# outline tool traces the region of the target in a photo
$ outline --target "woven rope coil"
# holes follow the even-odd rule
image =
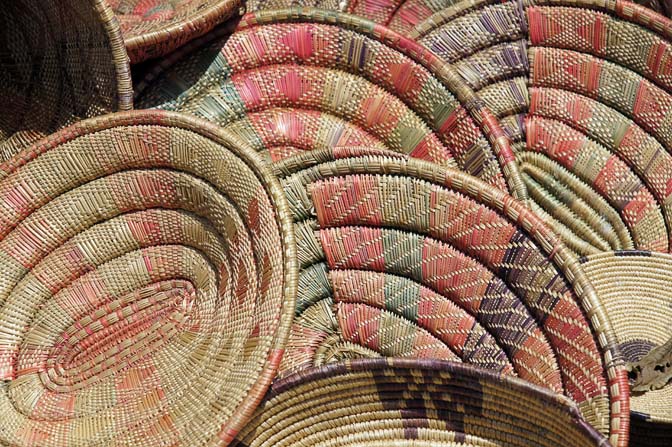
[[[39,139],[77,120],[119,110],[129,110],[132,106],[132,90],[129,66],[118,23],[103,0],[47,0],[38,2],[15,0],[5,3],[0,13],[0,28],[2,35],[0,42],[0,94],[3,104],[0,114],[0,161],[4,161]]]
[[[578,255],[584,255],[617,249],[639,249],[669,252],[672,231],[668,183],[672,179],[670,119],[670,83],[669,70],[671,21],[628,1],[518,1],[499,3],[483,0],[461,2],[438,12],[416,27],[411,36],[456,66],[461,75],[501,120],[504,130],[511,138],[522,176],[531,199],[529,203]]]
[[[105,0],[110,6],[118,17],[125,43],[131,62],[136,63],[168,54],[189,41],[206,33],[219,24],[237,14],[242,4],[242,0]]]
[[[264,402],[233,445],[239,447],[284,447],[304,445],[321,446],[456,446],[482,447],[498,445],[517,446],[607,446],[607,440],[582,420],[574,404],[568,399],[526,382],[469,366],[447,362],[400,359],[360,359],[311,369],[276,382]]]
[[[628,362],[638,362],[655,347],[663,345],[672,338],[670,323],[672,319],[672,255],[639,251],[624,251],[599,254],[581,259],[585,271],[598,293],[598,297],[609,315],[622,352]],[[631,397],[632,424],[631,431],[631,445],[636,446],[644,445],[657,446],[669,445],[672,438],[672,384],[668,383],[662,387],[644,392],[635,392]]]
[[[142,107],[158,107],[204,117],[246,138],[275,160],[306,150],[338,145],[382,147],[464,170],[498,187],[519,195],[522,189],[507,139],[491,113],[450,67],[412,41],[363,19],[333,12],[305,8],[256,13],[245,16],[232,36],[216,37],[198,50],[186,49],[176,63],[164,63],[138,90],[138,104]]]
[[[381,151],[362,148],[337,148],[309,151],[277,162],[272,166],[283,184],[295,222],[300,272],[296,314],[281,369],[281,375],[343,359],[380,356],[442,359],[470,363],[524,379],[567,395],[577,402],[588,422],[611,435],[614,446],[627,444],[628,380],[606,317],[571,253],[535,215],[512,197],[460,172],[401,156],[383,156]]]
[[[239,140],[200,120],[158,110],[112,115],[81,122],[47,138],[0,167],[0,444],[16,446],[150,446],[165,445],[206,446],[225,445],[234,437],[261,400],[278,367],[291,321],[296,291],[295,242],[282,189],[255,152]]]

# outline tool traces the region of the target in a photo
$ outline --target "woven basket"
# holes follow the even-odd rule
[[[105,0],[111,6],[119,21],[128,53],[132,63],[137,63],[147,59],[166,55],[195,37],[201,36],[239,12],[243,0]]]
[[[672,179],[672,134],[669,130],[672,119],[672,83],[666,61],[670,56],[671,21],[629,1],[551,0],[497,3],[487,0],[474,1],[468,0],[437,13],[415,28],[411,36],[455,66],[458,72],[502,121],[502,127],[511,138],[522,176],[531,198],[530,204],[578,255],[585,255],[617,249],[669,250],[672,242],[672,202],[668,185]]]
[[[525,146],[524,119],[529,107],[529,95],[527,84],[529,73],[527,20],[522,2],[518,1],[498,2],[491,0],[466,0],[452,4],[430,16],[409,31],[409,36],[434,52],[445,61],[451,63],[469,86],[475,90],[501,121],[504,129],[511,140],[513,148],[519,150]]]
[[[206,122],[161,111],[143,111],[90,119],[52,135],[0,167],[0,380],[0,444],[16,446],[205,446],[226,445],[246,422],[262,398],[276,372],[291,323],[296,289],[295,245],[287,206],[278,182],[248,146]]]
[[[631,251],[597,254],[581,260],[586,274],[594,285],[600,300],[610,318],[622,352],[627,361],[634,363],[640,361],[652,348],[665,344],[672,336],[670,324],[672,320],[672,256],[667,254]],[[665,386],[641,393],[636,391],[631,398],[632,423],[631,428],[631,446],[668,446],[672,444],[672,383],[668,382]]]
[[[362,17],[387,27],[405,36],[417,25],[436,12],[455,4],[458,0],[442,0],[438,1],[430,0],[249,0],[246,5],[249,12],[262,10],[277,9],[300,6],[309,7],[316,7],[322,9],[344,12]]]
[[[577,402],[588,422],[606,433],[610,432],[615,446],[627,444],[628,390],[627,377],[608,321],[571,253],[531,211],[503,192],[458,171],[397,155],[394,159],[377,150],[358,148],[339,148],[310,151],[275,163],[273,167],[283,183],[295,221],[300,271],[296,315],[281,368],[281,377],[299,370],[349,358],[385,356],[461,361],[521,378],[565,394]],[[581,305],[589,312],[585,317]]]
[[[523,381],[469,366],[447,362],[398,359],[367,359],[334,364],[309,370],[274,383],[266,400],[232,446],[242,447],[339,446],[383,447],[392,445],[401,447],[446,446],[482,447],[499,445],[527,447],[536,446],[608,446],[608,440],[582,420],[576,406],[569,399]]]
[[[248,140],[274,160],[302,151],[339,145],[381,147],[462,169],[497,187],[519,194],[523,188],[514,165],[508,141],[493,116],[453,70],[414,42],[365,20],[352,16],[316,9],[292,9],[280,11],[265,11],[245,16],[232,36],[215,37],[198,49],[188,48],[172,61],[162,63],[138,88],[138,104],[142,107],[155,107],[194,114],[208,119]]]
[[[132,107],[132,91],[130,71],[119,28],[110,10],[102,0],[52,0],[36,1],[13,0],[4,3],[0,13],[0,29],[3,35],[0,45],[0,96],[3,102],[0,114],[0,163],[37,140],[77,120],[119,110],[126,110]]]

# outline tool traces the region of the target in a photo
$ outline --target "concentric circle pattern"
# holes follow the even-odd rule
[[[103,0],[108,3],[118,18],[130,59],[134,63],[165,55],[191,40],[206,33],[216,26],[237,13],[242,4],[241,0]]]
[[[205,118],[245,138],[275,161],[303,151],[336,146],[366,146],[383,148],[461,169],[497,187],[519,195],[522,185],[515,167],[508,141],[494,117],[452,68],[415,42],[371,22],[352,16],[317,9],[291,9],[245,15],[232,36],[214,37],[197,49],[189,48],[173,63],[165,62],[137,94],[140,107],[155,107],[192,114]]]
[[[520,380],[472,367],[448,362],[398,359],[374,359],[339,363],[311,369],[276,382],[267,398],[233,445],[238,447],[343,446],[381,446],[399,445],[421,447],[440,447],[462,446],[469,447],[502,445],[523,447],[606,446],[609,441],[582,420],[574,403],[562,396]]]
[[[639,251],[622,251],[599,254],[581,259],[583,267],[599,294],[599,298],[610,317],[622,352],[626,360],[633,363],[638,362],[654,348],[664,345],[672,336],[669,323],[672,316],[672,256],[668,254]],[[672,384],[663,382],[649,390],[634,392],[631,397],[632,423],[632,430],[637,432],[637,437],[633,436],[633,445],[646,445],[661,446],[667,444],[672,434]],[[635,444],[639,440],[640,444]]]
[[[464,1],[438,12],[416,27],[411,36],[455,66],[467,83],[474,88],[500,120],[505,131],[511,137],[521,176],[530,197],[529,205],[552,226],[570,248],[580,256],[618,249],[637,249],[667,252],[671,248],[672,220],[670,198],[672,179],[672,135],[669,131],[671,118],[670,47],[672,24],[669,20],[629,1],[515,1],[500,3],[486,1]]]
[[[278,367],[293,312],[296,281],[293,233],[280,186],[253,151],[207,123],[164,112],[138,112],[85,121],[52,136],[0,167],[0,440],[0,444],[25,447],[100,446],[224,446],[243,425],[265,392]]]
[[[43,137],[79,120],[119,110],[132,109],[132,90],[130,70],[119,27],[104,0],[46,0],[42,1],[12,0],[3,5],[0,11],[0,94],[3,102],[0,111],[0,162],[4,161]]]
[[[280,370],[282,375],[346,358],[379,356],[442,359],[468,363],[524,379],[567,395],[577,402],[587,420],[605,433],[611,433],[615,446],[627,433],[627,378],[608,321],[595,305],[595,294],[569,251],[535,215],[512,197],[460,172],[400,156],[392,157],[360,148],[337,148],[306,152],[275,163],[274,168],[281,179],[295,222],[300,271],[296,313],[286,352]]]

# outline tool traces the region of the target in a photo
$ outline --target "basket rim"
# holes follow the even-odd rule
[[[286,9],[261,10],[245,14],[238,23],[233,33],[250,29],[260,26],[300,23],[312,23],[328,26],[335,26],[361,34],[399,52],[421,66],[442,83],[466,110],[486,139],[497,160],[501,172],[510,193],[522,200],[527,200],[527,191],[517,165],[510,141],[506,136],[498,120],[481,99],[462,79],[452,65],[444,61],[438,56],[417,42],[386,27],[359,16],[340,12],[309,7],[291,7]],[[136,85],[135,96],[137,100],[157,77],[202,45],[206,44],[219,37],[229,34],[224,28],[217,28],[206,35],[192,45],[184,46],[157,65]]]
[[[609,271],[611,266],[618,267],[621,263],[633,258],[638,265],[650,264],[651,269],[662,270],[668,271],[672,266],[672,254],[652,251],[634,249],[636,250],[617,250],[593,254],[579,258],[582,265],[591,266],[585,270],[590,270],[589,277],[596,273],[600,273]],[[635,408],[631,408],[631,419],[636,419],[645,422],[664,424],[672,424],[672,412],[664,413],[650,414]],[[672,384],[667,384],[663,389],[648,391],[642,397],[657,395],[668,395],[672,393]],[[656,308],[646,306],[647,302],[645,301],[638,304],[639,308],[656,312]],[[626,276],[639,279],[640,273],[628,272]],[[651,327],[640,326],[642,336],[649,331]],[[652,278],[648,274],[644,278]],[[656,326],[652,320],[652,327]],[[672,425],[668,428],[672,430]]]
[[[212,5],[192,15],[187,19],[161,26],[157,26],[155,30],[148,32],[127,37],[123,39],[128,53],[133,63],[141,62],[146,58],[135,56],[136,51],[152,46],[161,44],[172,39],[177,35],[185,35],[187,30],[191,31],[188,35],[187,41],[211,31],[212,27],[204,24],[211,23],[219,23],[234,15],[236,10],[243,6],[242,0],[216,0]],[[107,0],[95,0],[104,2]]]
[[[120,25],[111,8],[108,4],[106,0],[92,0],[95,8],[100,18],[110,43],[112,55],[112,63],[114,64],[116,72],[118,103],[117,107],[119,111],[127,111],[133,109],[133,87],[130,64],[130,60],[125,47]]]
[[[362,155],[337,158],[331,148],[301,153],[298,159],[291,157],[284,163],[274,166],[275,174],[282,178],[324,163],[345,164],[350,160],[364,160],[339,173],[345,175],[369,174],[374,175],[398,175],[411,177],[445,187],[462,194],[481,204],[496,210],[526,233],[565,277],[571,286],[590,325],[590,330],[598,345],[607,377],[610,406],[611,433],[615,446],[626,446],[628,441],[629,415],[629,389],[625,362],[620,350],[611,322],[579,260],[547,224],[522,202],[506,193],[487,184],[479,179],[461,171],[422,160],[408,157],[393,157],[386,155]]]
[[[335,377],[361,373],[374,373],[388,370],[401,371],[421,370],[423,374],[415,377],[421,378],[418,382],[427,384],[436,383],[432,378],[438,376],[442,378],[441,383],[449,383],[454,377],[441,377],[442,374],[457,375],[458,379],[465,378],[477,381],[483,380],[490,383],[494,383],[504,388],[532,396],[539,401],[567,412],[580,431],[595,441],[596,445],[607,445],[606,437],[584,420],[577,405],[567,397],[519,378],[499,373],[470,364],[433,359],[381,357],[352,359],[309,368],[292,374],[276,381],[272,386],[265,400],[265,404],[273,406],[273,399],[279,399],[286,392],[301,388],[305,385],[316,387],[323,380],[327,381]],[[263,406],[258,412],[262,412],[267,406]],[[303,409],[295,407],[298,413]],[[364,375],[363,380],[369,379]],[[375,381],[374,377],[369,380]],[[425,373],[429,373],[429,378]]]
[[[644,6],[628,0],[509,0],[506,2],[517,3],[524,9],[537,6],[568,7],[587,9],[605,13],[640,26],[668,40],[672,39],[672,20]],[[469,13],[477,9],[501,3],[497,0],[460,0],[458,3],[436,12],[416,25],[411,33],[410,38],[419,39],[458,17]]]
[[[230,442],[245,425],[268,390],[279,366],[286,342],[289,336],[294,312],[294,305],[298,280],[298,269],[294,228],[284,191],[278,179],[256,151],[247,145],[245,141],[207,121],[191,116],[174,112],[158,110],[136,110],[125,112],[121,112],[83,120],[44,138],[0,165],[0,181],[5,181],[11,174],[46,152],[76,139],[114,128],[128,126],[152,126],[178,128],[196,133],[224,146],[242,160],[258,178],[266,191],[275,209],[276,219],[282,240],[283,285],[281,310],[277,316],[278,325],[262,369],[257,379],[251,386],[248,394],[233,412],[231,416],[221,429],[218,436],[226,443]]]
[[[501,4],[514,3],[521,3],[521,0],[511,0],[502,2],[497,0],[461,0],[432,14],[424,19],[414,26],[409,35],[409,37],[416,40],[420,40],[428,34],[449,22],[463,16],[482,8]]]
[[[439,359],[394,357],[378,357],[376,358],[355,358],[308,368],[299,372],[295,372],[274,382],[269,392],[269,397],[275,397],[294,387],[332,376],[358,372],[377,371],[387,369],[409,370],[420,369],[440,373],[449,373],[453,372],[467,376],[510,384],[513,388],[538,395],[548,403],[559,404],[571,408],[574,415],[580,418],[580,412],[575,402],[565,396],[515,376],[504,374],[468,363],[462,363]],[[598,433],[593,427],[588,424],[591,429]]]

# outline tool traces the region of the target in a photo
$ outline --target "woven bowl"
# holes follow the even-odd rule
[[[672,320],[672,255],[639,251],[624,251],[599,254],[581,259],[586,274],[594,285],[601,303],[609,315],[622,352],[627,361],[634,364],[643,359],[653,348],[663,345],[672,338],[672,330],[669,325]],[[631,446],[669,446],[672,441],[672,383],[666,382],[644,392],[633,392],[631,399]],[[667,377],[664,373],[658,377]],[[672,371],[668,366],[667,372]]]
[[[306,152],[275,163],[274,170],[281,179],[295,222],[300,270],[296,314],[280,372],[282,376],[311,367],[350,358],[382,356],[441,359],[469,363],[523,379],[571,397],[577,403],[587,421],[605,433],[611,433],[614,446],[627,444],[628,391],[627,376],[610,326],[575,258],[543,222],[520,202],[473,177],[434,164],[363,148],[336,148]]]
[[[206,33],[220,23],[237,14],[242,4],[242,0],[105,0],[110,6],[118,18],[126,47],[132,63],[137,63],[150,58],[154,58],[166,55],[187,42]]]
[[[204,446],[227,445],[254,410],[275,375],[290,326],[296,290],[295,244],[283,194],[278,183],[251,148],[208,123],[161,111],[143,111],[87,120],[54,134],[0,167],[0,380],[0,444],[16,446]]]
[[[232,36],[215,36],[197,49],[187,48],[173,60],[162,63],[138,88],[138,105],[144,108],[155,107],[193,114],[210,120],[250,141],[273,161],[303,151],[340,145],[379,147],[459,168],[495,186],[519,194],[521,187],[508,142],[493,116],[452,69],[414,42],[364,19],[328,11],[305,8],[262,12],[245,16]]]
[[[0,96],[3,102],[0,111],[0,163],[37,140],[77,120],[119,110],[129,110],[132,106],[132,91],[130,71],[119,28],[110,10],[102,0],[51,0],[39,1],[12,0],[4,3],[0,13],[0,28],[4,37],[0,42]]]
[[[437,13],[415,28],[411,36],[455,66],[457,70],[502,122],[503,129],[510,136],[533,209],[551,226],[579,256],[619,249],[669,251],[672,243],[672,190],[668,185],[672,183],[672,135],[669,131],[672,115],[672,80],[666,60],[670,57],[671,21],[645,8],[626,1],[553,0],[497,3],[487,1],[465,1]]]
[[[608,440],[582,420],[575,404],[565,397],[520,380],[470,366],[448,362],[399,359],[367,359],[333,364],[308,370],[275,383],[265,401],[232,445],[240,447],[341,446],[417,446],[456,446],[475,447],[500,445],[528,447],[535,446],[608,446]]]

